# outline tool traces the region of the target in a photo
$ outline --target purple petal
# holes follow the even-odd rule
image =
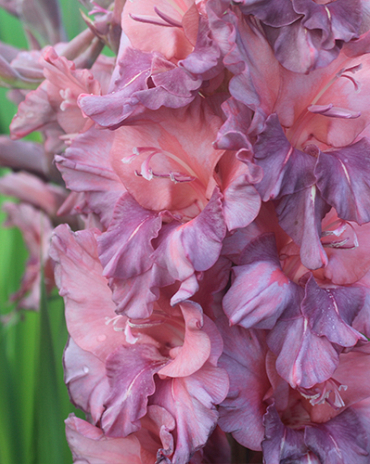
[[[317,180],[317,185],[324,199],[336,209],[340,218],[362,224],[370,221],[370,189],[368,180],[370,175],[370,142],[365,138],[352,145],[338,150],[327,152],[320,152],[317,164],[315,169],[315,173]]]
[[[204,80],[210,79],[216,76],[224,68],[221,59],[221,53],[216,41],[212,37],[208,22],[203,16],[200,15],[198,33],[196,43],[193,52],[188,55],[185,59],[179,62],[179,66],[183,67],[196,76],[201,75]]]
[[[313,171],[316,162],[315,158],[308,155],[292,147],[286,137],[276,114],[267,117],[265,128],[259,136],[254,146],[255,162],[264,170],[264,176],[261,182],[255,186],[262,197],[263,201],[280,197],[300,191],[314,184],[315,178]]]
[[[310,330],[309,322],[306,318],[292,314],[283,316],[270,333],[267,340],[270,348],[278,357],[276,363],[276,369],[280,376],[284,378],[293,388],[300,386],[304,388],[310,388],[315,384],[323,382],[331,377],[338,365],[339,359],[338,354],[330,342],[326,337],[319,337]]]
[[[107,358],[106,363],[107,374],[111,388],[111,396],[105,400],[106,410],[102,417],[101,426],[107,436],[118,437],[125,437],[131,433],[140,429],[140,424],[139,420],[147,413],[147,407],[148,397],[154,393],[155,387],[153,376],[168,360],[159,354],[159,351],[154,345],[134,345],[130,347],[120,346]]]
[[[325,203],[316,187],[317,186],[313,186],[304,190],[298,192],[292,195],[287,195],[280,200],[277,205],[276,210],[279,219],[279,223],[284,230],[301,248],[300,253],[302,264],[309,269],[317,269],[327,265],[328,259],[320,240],[321,234],[321,222],[325,215],[330,210],[330,206]]]
[[[115,129],[122,125],[128,118],[142,113],[145,108],[156,110],[162,106],[173,108],[184,107],[194,99],[202,81],[192,75],[183,68],[177,66],[158,53],[149,53],[127,48],[119,62],[121,77],[116,81],[114,89],[111,93],[101,96],[80,95],[78,102],[83,112],[101,126]]]
[[[313,30],[317,29],[322,31],[322,48],[328,48],[335,40],[342,40],[346,42],[358,37],[361,23],[361,2],[358,0],[340,0],[323,4],[318,4],[315,2],[308,2],[305,0],[293,0],[293,7],[296,12],[305,16],[302,22],[303,26],[309,30]]]
[[[171,277],[165,269],[158,267],[155,263],[149,270],[142,274],[133,278],[124,280],[118,279],[112,279],[110,284],[113,294],[113,301],[117,304],[116,312],[125,314],[131,318],[145,318],[150,316],[153,309],[153,303],[159,299],[159,288],[173,284],[176,280]]]
[[[324,289],[319,287],[311,274],[306,286],[305,293],[305,297],[302,302],[302,313],[308,320],[312,332],[319,336],[325,336],[332,342],[344,347],[354,346],[358,340],[366,340],[359,332],[351,327],[352,322],[364,304],[365,295],[363,289],[359,287],[341,287]]]
[[[299,292],[297,286],[287,278],[281,269],[277,253],[275,240],[273,234],[265,234],[252,241],[244,250],[240,261],[242,265],[232,268],[235,278],[229,290],[223,300],[224,311],[229,318],[231,324],[238,324],[246,328],[258,328],[271,329],[285,309],[289,306],[299,304]]]
[[[78,104],[84,113],[96,122],[103,127],[118,127],[127,117],[133,113],[138,102],[135,93],[139,90],[148,88],[146,82],[150,75],[152,57],[152,53],[143,52],[129,48],[127,49],[119,62],[120,70],[123,74],[116,83],[114,90],[109,94],[102,96],[81,95],[78,100]]]
[[[224,431],[231,433],[236,440],[244,446],[256,450],[260,450],[263,433],[262,419],[266,409],[263,399],[270,386],[266,373],[265,364],[265,357],[267,348],[263,331],[247,330],[240,327],[228,327],[226,317],[217,319],[217,324],[224,341],[224,352],[220,360],[220,364],[228,373],[230,381],[230,388],[227,397],[221,404],[219,409],[220,415],[219,424]]]
[[[363,428],[355,413],[351,409],[347,409],[339,415],[328,422],[315,427],[313,426],[307,426],[305,432],[305,442],[310,449],[319,457],[320,461],[326,464],[345,464],[350,463],[363,464],[367,464],[369,459],[368,446],[368,434]]]
[[[162,228],[163,234],[159,237],[160,243],[156,251],[156,263],[161,267],[168,270],[169,274],[175,279],[186,284],[186,280],[193,277],[194,271],[205,271],[215,264],[220,255],[223,240],[226,233],[226,229],[221,200],[221,192],[216,188],[209,202],[205,208],[196,218],[191,221],[181,225],[175,224],[170,224]],[[183,297],[176,295],[172,299],[172,304],[178,303]],[[192,282],[193,293],[198,289]],[[187,297],[192,296],[189,291]]]
[[[98,238],[99,253],[99,257],[104,269],[104,275],[109,278],[126,279],[138,276],[149,270],[153,263],[153,254],[154,250],[151,241],[157,236],[162,224],[162,220],[159,215],[141,207],[130,194],[126,193],[118,201],[114,211],[112,221],[107,231]]]
[[[251,149],[251,144],[247,136],[252,118],[252,111],[247,107],[233,97],[231,97],[222,104],[222,109],[227,119],[217,134],[217,139],[215,143],[217,149],[234,150],[238,150],[242,148]]]
[[[295,430],[285,426],[282,422],[274,405],[268,407],[267,412],[264,417],[265,434],[265,438],[262,443],[265,462],[267,464],[271,464],[289,462],[293,462],[297,464],[321,464],[316,456],[312,455],[305,444],[303,430]]]

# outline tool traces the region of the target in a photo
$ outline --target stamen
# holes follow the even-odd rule
[[[136,15],[130,14],[129,16],[134,20],[140,22],[167,27],[173,27],[182,28],[182,26],[181,22],[177,21],[161,11],[155,6],[154,9],[155,13],[165,22],[163,22],[157,19],[159,18],[149,16],[141,15]]]
[[[352,229],[353,235],[351,242],[351,237],[347,237],[337,241],[327,242],[321,241],[322,245],[327,248],[345,249],[347,250],[356,249],[359,245],[358,238],[355,230],[352,224],[348,222],[339,219],[328,225],[325,229],[327,229],[338,223],[339,223],[339,227],[332,231],[328,230],[324,230],[321,235],[321,237],[330,236],[335,236],[340,237],[347,229],[347,224]]]
[[[123,327],[116,327],[117,322],[123,317],[122,315],[118,315],[112,318],[106,317],[105,318],[105,325],[108,325],[112,323],[114,331],[123,331],[126,329]]]
[[[175,20],[169,16],[162,12],[155,6],[154,9],[157,15],[169,24],[173,26],[173,27],[177,27],[182,28],[182,23]]]
[[[126,164],[130,163],[135,157],[148,151],[152,151],[142,164],[140,173],[136,170],[134,171],[136,176],[143,177],[149,181],[155,178],[160,178],[169,179],[175,183],[192,182],[197,178],[196,174],[190,167],[190,166],[177,156],[169,152],[166,152],[154,147],[135,147],[133,150],[133,154],[123,158],[121,161]],[[184,168],[190,175],[177,171],[172,171],[168,173],[162,173],[154,172],[149,165],[150,161],[156,154],[161,154],[171,159]]]
[[[321,235],[322,237],[327,236],[334,235],[338,237],[345,231],[347,226],[347,222],[343,220],[339,219],[337,219],[325,227],[325,229],[322,233]],[[327,230],[330,228],[337,225],[338,223],[339,225],[336,229],[332,230]]]
[[[138,22],[146,23],[160,26],[169,27],[175,27],[171,24],[169,24],[165,22],[162,22],[155,18],[147,16],[137,15],[129,14],[130,18]]]
[[[358,118],[361,114],[360,112],[356,112],[348,109],[336,107],[331,103],[327,105],[311,105],[306,109],[312,113],[316,114],[320,114],[324,116],[337,118],[352,119]]]
[[[360,87],[360,86],[357,80],[351,76],[345,75],[347,74],[342,74],[341,78],[342,77],[344,77],[350,80],[353,84],[355,88],[355,92],[358,92]]]
[[[139,177],[143,177],[148,180],[152,180],[154,178],[170,179],[172,182],[177,183],[181,183],[194,181],[196,179],[195,177],[187,176],[185,174],[178,172],[171,172],[167,174],[163,173],[164,174],[154,173],[151,168],[149,168],[145,175],[135,170],[135,175]]]

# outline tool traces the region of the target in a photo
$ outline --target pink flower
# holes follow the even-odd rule
[[[209,435],[217,423],[218,414],[215,405],[222,401],[228,391],[228,379],[225,371],[216,365],[222,350],[222,340],[213,321],[203,314],[202,309],[197,303],[189,301],[174,307],[169,306],[169,297],[163,291],[151,317],[141,320],[133,320],[115,313],[115,307],[97,255],[97,245],[92,231],[84,231],[74,234],[65,226],[60,226],[54,233],[51,255],[55,263],[56,281],[65,300],[67,324],[71,339],[65,353],[66,380],[73,401],[90,415],[94,424],[99,424],[105,435],[111,437],[126,437],[141,430],[140,422],[152,404],[164,408],[174,419],[176,426],[175,444],[169,453],[174,461],[186,463],[193,453],[205,446]]]
[[[338,367],[329,379],[308,389],[301,388],[293,389],[279,376],[275,369],[275,357],[268,351],[262,331],[249,330],[238,327],[228,328],[222,320],[218,324],[225,342],[225,350],[220,362],[228,371],[231,380],[231,387],[227,398],[220,406],[220,424],[223,429],[232,433],[239,442],[253,449],[263,449],[265,462],[269,464],[292,459],[301,464],[312,462],[345,463],[353,462],[366,463],[368,459],[369,445],[368,419],[369,415],[369,392],[367,376],[369,359],[369,343],[359,346],[341,354]]]

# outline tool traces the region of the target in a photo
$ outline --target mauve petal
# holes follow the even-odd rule
[[[203,16],[199,16],[199,28],[197,32],[197,37],[194,49],[185,59],[179,62],[179,66],[183,67],[194,75],[201,75],[204,81],[210,79],[216,76],[223,68],[221,53],[217,43],[213,37],[207,20]],[[195,14],[198,16],[197,8],[194,8]]]
[[[0,136],[0,166],[9,167],[15,170],[24,170],[44,178],[48,178],[50,173],[49,172],[50,168],[47,155],[42,144],[28,141],[13,141],[8,137],[4,136]]]
[[[184,290],[186,287],[189,291],[187,297],[191,296],[191,289],[198,290],[196,282],[192,282],[190,286],[186,280],[193,277],[194,271],[205,271],[214,265],[219,257],[226,231],[221,200],[221,195],[218,189],[216,189],[206,207],[196,218],[191,221],[181,225],[171,224],[163,228],[163,235],[160,244],[156,250],[156,263],[161,267],[168,270],[169,274],[175,279],[184,282]],[[173,295],[172,304],[180,302],[181,286],[178,295]]]
[[[119,197],[126,191],[119,178],[110,165],[107,154],[110,150],[114,136],[113,132],[107,131],[102,131],[95,128],[92,128],[85,133],[78,135],[64,153],[55,157],[56,162],[66,184],[69,189],[76,192],[84,192],[87,204],[93,212],[99,215],[105,227],[108,227],[112,217],[115,204]]]
[[[224,353],[220,359],[220,364],[228,373],[230,381],[230,387],[228,395],[219,408],[220,415],[219,424],[224,431],[231,433],[236,440],[244,446],[256,450],[260,450],[263,437],[263,430],[262,419],[266,408],[262,400],[270,386],[265,369],[265,356],[267,348],[263,331],[247,330],[236,326],[229,328],[225,317],[217,319],[217,325],[224,339]]]
[[[339,45],[334,44],[331,48],[327,50],[321,46],[321,31],[316,30],[305,32],[306,30],[302,25],[301,21],[295,21],[293,24],[277,29],[270,27],[264,27],[266,35],[275,53],[276,57],[282,65],[288,70],[297,73],[307,73],[320,67],[326,67],[338,56],[340,49]]]
[[[164,462],[167,462],[166,457],[171,455],[174,450],[174,438],[171,433],[174,429],[176,425],[175,421],[171,414],[166,409],[156,405],[149,405],[147,414],[141,421],[142,428],[135,434],[139,439],[141,444],[144,449],[141,453],[143,464],[153,464],[153,457],[165,457]]]
[[[287,139],[275,113],[267,118],[264,130],[260,134],[254,146],[254,156],[256,164],[262,167],[264,175],[261,181],[256,186],[264,201],[277,198],[300,191],[315,184],[315,178],[313,171],[316,162],[315,158],[294,148]]]
[[[251,143],[247,135],[251,122],[253,113],[249,108],[237,100],[233,97],[230,97],[229,99],[222,103],[221,107],[227,119],[219,130],[215,144],[218,149],[233,150],[237,150],[244,148],[251,150]]]
[[[361,0],[339,0],[332,2],[321,4],[314,2],[309,2],[306,0],[293,0],[293,7],[296,13],[305,15],[302,21],[303,26],[310,30],[318,29],[322,31],[322,44],[323,48],[329,48],[334,41],[339,40],[347,42],[358,37],[361,21]]]
[[[89,351],[103,361],[108,355],[125,342],[123,333],[114,330],[114,325],[106,322],[117,317],[107,281],[102,275],[102,267],[98,258],[97,245],[93,232],[89,230],[80,231],[75,233],[71,231],[67,225],[61,225],[55,229],[52,240],[50,255],[55,263],[55,279],[60,291],[60,295],[64,297],[67,327],[70,335],[76,344],[85,351]]]
[[[229,90],[232,96],[252,110],[254,114],[249,132],[252,136],[262,132],[265,119],[272,111],[279,92],[279,82],[276,76],[279,75],[279,63],[275,58],[271,48],[261,31],[246,18],[239,18],[232,13],[229,13],[225,20],[228,20],[228,24],[232,31],[229,40],[230,45],[236,43],[224,59],[225,65],[234,75],[229,84]],[[264,75],[264,80],[259,77]]]
[[[326,265],[328,261],[326,254],[320,240],[321,234],[321,222],[325,215],[331,208],[322,198],[315,185],[311,187],[291,195],[287,195],[280,200],[276,207],[276,212],[279,219],[279,224],[289,235],[293,239],[295,243],[301,247],[300,253],[302,264],[309,269],[316,270]]]
[[[338,353],[326,337],[319,337],[312,333],[309,327],[309,322],[305,317],[297,317],[295,318],[289,317],[287,320],[281,319],[270,333],[267,340],[270,348],[277,356],[276,369],[280,376],[284,378],[293,388],[300,386],[304,388],[310,388],[315,384],[323,382],[331,377],[338,365],[339,361]]]
[[[125,193],[118,201],[114,210],[112,220],[107,231],[100,235],[97,239],[99,251],[99,257],[104,269],[103,273],[107,278],[128,279],[144,273],[149,270],[153,263],[153,254],[154,250],[151,243],[152,239],[156,238],[162,225],[162,220],[159,215],[143,208],[138,204],[130,194]]]
[[[213,320],[222,312],[220,301],[220,297],[223,295],[223,291],[228,284],[232,262],[227,258],[221,255],[215,264],[208,270],[203,273],[200,284],[200,288],[196,294],[194,295],[192,299],[201,305],[205,314]]]
[[[105,409],[105,401],[110,393],[110,388],[106,374],[105,363],[89,352],[83,350],[71,339],[68,340],[63,359],[64,363],[64,379],[69,391],[70,398],[74,405],[90,415],[94,424],[98,423]]]
[[[285,309],[293,305],[299,304],[299,294],[298,287],[288,279],[281,269],[277,253],[275,240],[273,234],[265,234],[252,241],[243,251],[241,261],[242,265],[232,268],[235,277],[229,290],[223,300],[223,307],[226,314],[229,318],[231,324],[238,324],[246,328],[258,328],[271,329]]]
[[[146,53],[128,47],[118,62],[118,68],[121,76],[115,81],[115,85],[111,92],[106,95],[100,96],[85,94],[81,94],[78,99],[78,103],[83,113],[103,127],[117,127],[129,116],[136,111],[140,110],[137,99],[135,95],[137,91],[147,89],[147,80],[150,76],[152,59],[152,53]]]
[[[161,380],[157,382],[157,390],[152,401],[166,408],[175,417],[176,421],[177,440],[175,452],[172,458],[172,462],[188,462],[193,453],[204,446],[211,432],[217,424],[218,414],[215,405],[220,403],[225,397],[227,393],[229,384],[227,374],[223,369],[214,367],[207,362],[200,370],[188,377],[178,378],[167,380]]]
[[[361,425],[356,415],[351,409],[347,409],[339,415],[332,419],[328,422],[319,426],[307,426],[305,430],[305,435],[304,439],[307,446],[319,457],[320,461],[326,464],[346,464],[350,463],[365,464],[369,463],[368,442],[368,435]]]
[[[207,334],[203,329],[203,314],[201,307],[196,303],[190,301],[180,304],[181,311],[184,317],[185,323],[185,331],[184,342],[182,346],[176,354],[174,360],[167,364],[158,371],[158,375],[172,377],[185,377],[190,375],[199,370],[208,359],[211,353],[211,341]]]
[[[128,347],[122,346],[118,347],[106,360],[106,367],[111,389],[111,395],[105,402],[106,409],[101,420],[101,426],[107,436],[118,437],[125,437],[134,432],[140,429],[140,420],[147,412],[148,397],[153,394],[155,390],[155,386],[153,377],[168,360],[161,355],[155,346],[142,344],[143,345],[133,345]]]
[[[211,267],[218,260],[222,245],[222,241],[226,233],[226,229],[223,218],[221,202],[221,195],[217,187],[205,209],[196,218],[189,222],[178,228],[178,232],[180,236],[180,242],[185,252],[186,256],[192,264],[196,271],[205,271]]]
[[[68,443],[71,449],[75,464],[143,464],[140,455],[141,447],[137,438],[132,435],[126,438],[111,438],[105,437],[102,431],[89,423],[72,415],[71,414],[66,421],[66,434]]]
[[[113,293],[113,300],[117,304],[116,312],[124,314],[131,318],[144,318],[149,317],[153,309],[153,304],[159,297],[159,288],[173,284],[176,280],[171,277],[165,269],[161,268],[154,263],[150,269],[141,275],[126,280],[114,279],[109,283]]]
[[[145,89],[139,90],[136,94],[136,98],[146,107],[153,110],[157,110],[161,106],[166,106],[172,108],[177,108],[188,105],[195,97],[196,91],[202,85],[202,80],[189,73],[186,69],[179,67],[168,61],[159,54],[154,53],[151,65],[151,70],[150,77],[155,88],[148,88],[148,83]]]
[[[245,15],[251,14],[255,16],[265,24],[278,28],[291,23],[300,18],[299,16],[294,10],[290,1],[284,0],[277,2],[274,0],[238,0],[236,3]]]
[[[273,464],[289,462],[297,464],[321,464],[316,455],[310,453],[304,441],[304,435],[303,430],[295,430],[285,426],[281,421],[274,405],[268,407],[266,415],[264,416],[265,438],[262,444],[265,462],[267,464]]]
[[[99,130],[95,128],[91,128],[87,133],[80,134],[73,140],[71,146],[67,148],[66,152],[57,157],[56,161],[68,188],[75,191],[86,191],[117,190],[120,184],[122,192],[124,190],[117,175],[112,169],[107,156],[112,146],[114,136],[112,132]]]
[[[308,319],[312,332],[319,336],[326,336],[331,342],[344,347],[349,347],[353,346],[360,340],[367,340],[358,331],[351,327],[353,321],[356,316],[364,305],[365,293],[361,287],[354,287],[320,288],[315,281],[311,273],[305,289],[305,295],[301,306],[303,315]]]
[[[324,199],[336,209],[340,218],[350,221],[356,221],[359,225],[370,221],[370,189],[368,181],[370,174],[370,142],[365,138],[352,145],[336,151],[320,152],[317,164],[315,168],[315,175],[317,179],[317,185]]]

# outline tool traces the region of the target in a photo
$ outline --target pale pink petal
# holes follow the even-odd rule
[[[24,202],[31,204],[34,206],[43,210],[52,217],[55,217],[59,208],[67,196],[66,190],[54,184],[44,182],[34,175],[23,172],[16,173],[10,173],[0,178],[0,192],[5,195],[13,196]]]
[[[110,155],[112,165],[124,185],[140,205],[147,209],[176,211],[191,208],[197,213],[204,208],[212,194],[215,183],[213,177],[214,168],[224,151],[214,149],[212,143],[222,122],[211,110],[207,103],[197,97],[191,104],[184,108],[176,109],[162,108],[157,111],[145,113],[145,119],[133,125],[122,127],[115,131],[115,138]],[[189,132],[193,137],[188,137]]]
[[[94,424],[98,424],[105,409],[105,399],[109,396],[110,388],[106,374],[105,363],[89,352],[83,350],[71,339],[69,339],[63,357],[65,375],[64,379],[69,391],[70,398],[74,405],[90,415]]]
[[[172,377],[185,377],[189,376],[200,369],[208,359],[211,353],[211,341],[207,334],[203,329],[203,316],[201,307],[197,304],[190,301],[180,304],[181,311],[184,317],[185,323],[185,335],[183,347],[178,347],[174,360],[169,363],[158,371],[158,375]]]
[[[173,4],[163,1],[160,2],[151,0],[147,1],[141,0],[133,3],[126,2],[124,8],[122,16],[122,27],[129,39],[133,47],[145,51],[157,51],[162,53],[169,60],[174,59],[178,60],[186,57],[193,49],[182,28],[161,26],[135,20],[135,17],[143,17],[169,25],[156,12],[154,8],[181,25],[182,19],[187,11],[194,3],[192,0],[176,0]]]
[[[140,455],[140,444],[137,438],[132,435],[126,438],[109,438],[105,437],[102,431],[87,422],[72,415],[70,415],[66,422],[66,430],[67,440],[71,449],[75,464],[143,464]]]
[[[68,330],[75,343],[85,351],[89,351],[104,362],[108,355],[125,342],[123,332],[114,330],[116,326],[113,323],[117,316],[115,312],[115,305],[112,300],[107,280],[102,276],[102,267],[98,258],[96,238],[91,230],[80,231],[75,233],[71,231],[67,225],[62,225],[55,229],[50,254],[55,263],[55,278],[61,294],[64,298],[66,311],[66,319]]]

